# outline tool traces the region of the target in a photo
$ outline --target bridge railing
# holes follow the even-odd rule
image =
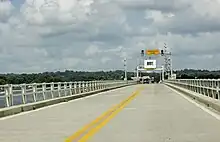
[[[220,80],[218,79],[178,79],[180,80],[176,79],[178,80],[166,80],[165,83],[168,83],[181,87],[192,91],[206,96],[215,99],[220,99]]]
[[[4,85],[0,85],[0,108],[9,107],[17,105],[33,103],[51,99],[63,97],[67,96],[76,95],[83,93],[99,90],[114,87],[129,84],[127,85],[136,83],[133,81],[127,81],[129,82],[123,81],[81,81],[79,82],[68,82],[48,83],[43,83],[23,84],[14,85],[10,84]]]

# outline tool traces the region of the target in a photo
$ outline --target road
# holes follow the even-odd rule
[[[88,140],[90,142],[208,142],[206,141],[216,142],[220,142],[220,121],[184,98],[164,85],[160,84],[161,85],[137,85],[123,88],[99,94],[94,96],[49,107],[11,117],[0,119],[0,142],[64,142],[75,141],[84,142]]]

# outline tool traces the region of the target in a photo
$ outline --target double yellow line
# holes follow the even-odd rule
[[[138,95],[143,88],[141,88],[139,89],[126,99],[122,101],[122,102],[115,106],[114,106],[100,116],[98,117],[90,123],[85,126],[74,134],[66,139],[65,142],[86,142],[97,132],[103,127],[112,119],[126,106]]]

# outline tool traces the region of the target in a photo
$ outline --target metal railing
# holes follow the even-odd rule
[[[46,100],[57,98],[74,95],[77,95],[81,93],[89,92],[108,88],[115,87],[128,84],[133,84],[136,82],[132,81],[127,81],[129,82],[123,81],[81,81],[79,82],[68,82],[48,83],[43,83],[23,84],[14,85],[10,84],[4,85],[0,85],[0,108],[9,107],[17,105],[26,104],[43,101]]]
[[[214,99],[220,99],[220,80],[216,79],[181,79],[177,80],[166,80],[165,83],[168,83],[181,87],[192,91]]]

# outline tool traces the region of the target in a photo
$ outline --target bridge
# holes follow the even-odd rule
[[[172,80],[166,80],[158,84],[140,84],[136,81],[102,81],[80,82],[49,83],[37,84],[4,85],[0,86],[1,90],[0,101],[1,106],[0,111],[0,142],[7,142],[84,142],[88,141],[93,142],[170,142],[219,142],[220,138],[219,131],[220,133],[220,107],[219,94],[220,80],[180,80],[174,79]]]

